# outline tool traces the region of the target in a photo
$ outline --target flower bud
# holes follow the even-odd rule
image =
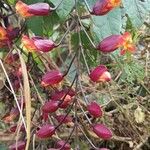
[[[57,100],[61,102],[60,103],[59,107],[64,109],[68,107],[68,105],[72,102],[72,98],[69,94],[69,92],[63,90],[61,91],[57,91],[51,95],[51,99],[53,100]]]
[[[38,16],[44,16],[49,14],[50,10],[50,6],[46,3],[37,3],[29,5],[26,4],[21,1],[18,1],[16,4],[15,9],[16,7],[16,12],[22,16],[22,17],[27,18],[25,17]]]
[[[34,44],[37,48],[37,50],[44,52],[48,52],[52,50],[52,49],[56,47],[55,43],[51,40],[41,39],[37,39],[39,40],[35,40],[34,43]]]
[[[107,71],[107,67],[103,65],[101,65],[92,70],[89,76],[93,82],[107,82],[111,80],[111,76],[109,72]]]
[[[14,125],[10,127],[9,131],[12,132],[16,132],[17,126],[18,125]],[[23,124],[20,129],[21,132],[24,132],[25,130],[25,128]]]
[[[103,148],[98,149],[101,150],[109,150],[111,149]]]
[[[37,131],[36,135],[37,137],[42,139],[51,137],[54,133],[55,135],[55,127],[53,125],[47,124],[48,125],[44,125]]]
[[[102,110],[100,106],[101,105],[99,105],[95,102],[91,102],[87,107],[88,112],[94,117],[96,118],[101,117],[102,117],[102,113],[103,115]]]
[[[70,144],[68,143],[65,142],[67,141],[61,140],[57,142],[55,147],[60,149],[63,150],[70,150],[71,148]]]
[[[118,47],[119,49],[120,44],[120,41],[122,37],[121,35],[110,35],[112,36],[107,37],[100,42],[97,48],[99,50],[104,53],[109,53],[115,51]]]
[[[67,124],[68,123],[72,122],[73,118],[71,116],[67,116],[62,114],[63,115],[58,115],[55,117],[58,122],[61,123]]]
[[[18,60],[19,58],[19,57],[18,53],[12,54],[14,53],[10,53],[10,55],[9,53],[5,59],[5,62],[9,64],[11,64]]]
[[[51,113],[55,112],[58,108],[59,102],[57,101],[49,101],[47,102],[43,105],[42,110],[44,113]]]
[[[93,126],[93,132],[99,137],[105,140],[107,140],[111,138],[112,137],[112,133],[110,129],[108,129],[105,125],[101,124],[97,124]]]
[[[15,149],[20,150],[25,150],[26,144],[26,142],[24,141],[19,141],[9,146],[9,150],[17,150]]]
[[[63,74],[57,70],[52,70],[48,72],[42,77],[42,83],[41,81],[42,86],[51,86],[55,85],[59,83],[63,80]]]
[[[117,7],[121,4],[121,0],[98,0],[94,6],[93,7],[92,14],[95,15],[99,15],[99,16],[107,14],[108,12]]]

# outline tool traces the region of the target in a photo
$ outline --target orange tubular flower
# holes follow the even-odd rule
[[[34,43],[34,40],[30,39],[28,36],[24,35],[22,37],[22,42],[25,48],[30,52],[36,51],[37,49],[37,48]]]
[[[37,16],[41,16],[48,15],[50,11],[50,6],[46,3],[37,3],[30,5],[28,5],[22,2],[23,1],[18,1],[16,4],[15,9],[16,7],[16,12],[22,16],[22,17],[27,18],[25,17]]]
[[[104,15],[106,14],[114,8],[118,7],[121,3],[121,0],[98,0],[94,6],[93,5],[93,9],[92,14],[95,15],[101,15],[99,16]]]
[[[0,26],[0,41],[4,41],[8,39],[7,36],[7,32],[4,28]]]
[[[122,36],[121,40],[120,41],[120,46],[122,49],[120,52],[121,55],[125,55],[124,54],[129,52],[130,53],[134,53],[136,49],[136,48],[133,42],[131,34],[129,32],[125,32]]]

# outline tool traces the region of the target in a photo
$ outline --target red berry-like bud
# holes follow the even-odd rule
[[[54,100],[59,100],[60,102],[60,103],[59,107],[64,109],[68,107],[68,105],[72,102],[72,98],[69,94],[69,92],[67,95],[67,91],[61,90],[63,91],[56,91],[56,92],[52,94],[51,99]]]
[[[87,109],[92,116],[96,118],[98,117],[102,117],[102,113],[103,115],[102,110],[100,106],[101,105],[99,105],[95,102],[91,102],[87,107]]]
[[[118,48],[120,47],[120,43],[122,36],[120,35],[112,35],[108,37],[107,37],[100,42],[97,48],[99,50],[104,53],[109,53],[114,51]]]
[[[105,15],[106,14],[114,8],[118,7],[121,3],[121,0],[98,0],[94,6],[93,9],[92,14],[95,15],[100,15],[98,16]]]
[[[11,126],[9,130],[11,132],[16,132],[17,126],[18,125],[13,125],[15,126]],[[24,132],[25,131],[25,127],[22,125],[20,129],[20,131]]]
[[[58,115],[55,117],[58,122],[61,123],[67,124],[68,123],[72,122],[73,118],[70,116],[62,115]]]
[[[108,129],[105,125],[101,124],[97,124],[93,126],[93,130],[96,135],[101,138],[105,140],[107,140],[111,138],[112,137],[112,133],[110,129]]]
[[[103,65],[101,65],[97,67],[91,71],[90,75],[89,75],[92,81],[95,82],[106,82],[111,80],[111,76],[109,72],[107,71],[107,67]]]
[[[27,18],[25,17],[37,16],[41,16],[48,15],[50,11],[50,6],[46,3],[37,3],[29,5],[26,4],[21,1],[18,1],[16,4],[15,9],[16,7],[16,12],[21,15],[21,16]]]
[[[47,124],[48,125],[44,125],[37,131],[36,135],[37,137],[42,139],[51,137],[54,133],[55,135],[55,127],[53,125]]]
[[[70,150],[71,148],[70,144],[68,143],[65,142],[67,141],[61,140],[57,142],[55,147],[60,149],[63,150]]]
[[[17,150],[15,149],[20,150],[25,150],[26,142],[24,141],[18,141],[18,142],[13,144],[9,146],[9,150]]]
[[[44,113],[52,113],[56,111],[58,109],[59,101],[49,101],[47,102],[43,105],[42,110]]]
[[[52,70],[48,72],[42,77],[42,83],[40,83],[44,86],[52,86],[59,83],[63,80],[63,74],[57,70]]]
[[[37,50],[44,52],[48,52],[52,50],[52,49],[56,47],[55,43],[51,40],[43,39],[36,39],[38,40],[34,40],[34,43],[37,48]]]

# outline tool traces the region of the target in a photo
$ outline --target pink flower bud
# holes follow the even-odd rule
[[[89,76],[93,82],[107,82],[111,80],[111,76],[109,72],[107,71],[107,67],[103,65],[101,65],[92,70]]]
[[[93,130],[96,135],[101,138],[105,140],[107,140],[111,138],[112,137],[112,133],[110,129],[108,129],[105,125],[101,124],[97,124],[93,126]]]
[[[95,15],[100,15],[98,16],[105,15],[106,14],[114,8],[118,7],[121,3],[121,0],[98,0],[94,6],[93,5],[93,9],[92,14]]]
[[[72,98],[69,94],[69,92],[67,95],[67,91],[61,90],[63,91],[56,91],[56,92],[52,94],[51,99],[54,100],[59,100],[61,104],[59,106],[60,108],[64,108],[64,109],[68,107],[68,105],[72,102]]]
[[[57,70],[52,70],[48,72],[42,77],[42,84],[41,82],[42,86],[51,86],[55,85],[59,83],[63,80],[63,74]]]
[[[67,116],[62,114],[63,115],[58,115],[55,117],[58,122],[61,123],[67,124],[68,123],[72,122],[73,118],[71,116]]]
[[[121,35],[112,35],[108,37],[107,37],[100,42],[97,48],[99,50],[102,52],[107,53],[108,53],[115,51],[118,47],[119,49],[120,43],[120,41],[122,37]]]
[[[9,150],[17,150],[15,149],[20,150],[25,150],[26,142],[24,141],[18,141],[18,142],[13,144],[9,146]]]
[[[109,150],[111,149],[103,148],[98,149],[101,150]]]
[[[37,50],[44,52],[48,52],[52,50],[52,49],[56,47],[55,43],[51,40],[43,39],[37,39],[39,40],[34,40],[34,43],[37,48]]]
[[[27,18],[25,17],[37,16],[41,16],[48,15],[50,11],[50,6],[46,3],[37,3],[29,5],[26,4],[21,1],[18,1],[16,4],[15,9],[16,7],[16,12],[21,15],[21,16]]]
[[[51,113],[55,112],[58,108],[59,102],[57,101],[49,101],[47,102],[43,105],[42,110],[44,113]]]
[[[37,131],[36,135],[37,137],[42,139],[51,137],[54,133],[55,135],[55,127],[53,125],[47,124],[48,125],[44,125]]]
[[[57,142],[55,147],[60,149],[63,150],[70,150],[71,148],[70,144],[68,143],[65,142],[67,141],[61,140]]]
[[[92,116],[96,118],[101,117],[102,117],[102,113],[103,115],[102,110],[100,106],[101,105],[99,105],[95,102],[91,102],[87,107],[87,109]]]

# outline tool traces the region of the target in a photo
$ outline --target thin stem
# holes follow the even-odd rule
[[[86,6],[89,12],[92,13],[92,11],[87,1],[88,0],[84,0]]]
[[[70,30],[73,25],[74,25],[74,21],[73,20],[71,24],[61,39],[57,44],[56,42],[56,47],[60,45]]]

